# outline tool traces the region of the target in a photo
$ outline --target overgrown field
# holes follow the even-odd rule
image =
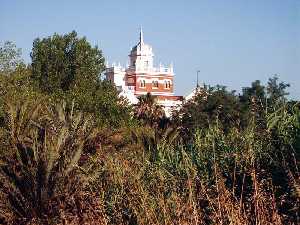
[[[199,88],[195,97],[184,104],[180,110],[174,110],[172,118],[166,118],[162,109],[151,95],[141,96],[136,106],[129,106],[125,99],[119,98],[114,85],[100,79],[95,75],[103,71],[104,60],[100,51],[90,46],[85,39],[78,39],[75,32],[62,36],[56,35],[48,38],[35,40],[32,53],[32,64],[27,66],[19,62],[15,64],[2,62],[0,88],[0,224],[141,224],[223,224],[260,224],[300,224],[300,185],[299,172],[300,150],[300,117],[299,102],[288,100],[286,91],[287,85],[275,77],[270,79],[266,87],[256,80],[239,95],[221,86]]]

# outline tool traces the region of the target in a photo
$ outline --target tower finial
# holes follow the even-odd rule
[[[140,44],[144,43],[143,37],[143,33],[142,26],[140,28],[140,41],[139,39],[140,43]]]
[[[198,70],[197,73],[197,82],[196,87],[197,91],[199,88],[199,77],[198,76],[200,72],[200,70]]]

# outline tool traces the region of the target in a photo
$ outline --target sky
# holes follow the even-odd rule
[[[222,84],[228,87],[228,89],[240,92],[242,87],[250,86],[251,82],[258,79],[266,84],[269,77],[277,74],[281,80],[291,84],[289,91],[292,99],[300,99],[300,0],[206,0],[161,0],[99,1],[53,0],[49,1],[27,0],[0,0],[0,44],[8,40],[14,42],[22,51],[25,62],[30,63],[30,55],[33,39],[47,37],[55,33],[64,34],[75,30],[80,37],[85,36],[92,45],[98,45],[108,62],[121,62],[125,67],[130,49],[138,42],[140,26],[144,27],[144,42],[153,46],[155,56],[154,61],[157,65],[161,62],[165,64],[173,63],[175,75],[175,95],[188,95],[195,86],[197,70],[201,71],[199,75],[200,82],[210,85]]]

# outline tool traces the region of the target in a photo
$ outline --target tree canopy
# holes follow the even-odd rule
[[[95,114],[98,122],[113,126],[117,126],[129,118],[129,108],[119,96],[115,86],[108,82],[101,80],[101,74],[105,68],[104,64],[105,60],[101,50],[97,47],[92,47],[85,37],[79,38],[75,31],[64,35],[54,34],[53,36],[41,39],[37,38],[34,42],[31,54],[32,62],[32,78],[37,88],[43,93],[48,94],[56,99],[64,99],[68,102],[75,102],[75,109],[90,113]]]
[[[77,37],[77,33],[74,31],[65,35],[54,34],[54,35],[50,37],[41,39],[37,38],[34,42],[31,54],[32,62],[32,75],[40,89],[48,93],[51,93],[59,91],[65,92],[76,88],[85,87],[85,89],[91,88],[99,82],[99,77],[101,73],[105,69],[104,62],[105,61],[101,51],[97,47],[92,47],[86,39]]]
[[[229,91],[223,86],[209,87],[205,86],[204,88],[200,88],[197,92],[196,96],[191,100],[185,103],[179,112],[179,117],[181,117],[182,125],[185,129],[187,129],[189,134],[192,134],[196,129],[203,128],[207,128],[210,124],[218,119],[224,127],[230,127],[238,123],[239,113],[240,107],[239,102],[237,97],[234,93]]]
[[[270,78],[269,77],[267,89],[268,96],[271,102],[281,101],[285,101],[286,100],[286,96],[289,94],[286,90],[289,86],[290,88],[290,84],[283,82],[279,82],[279,79],[277,75],[276,75]]]
[[[257,80],[251,83],[251,86],[242,88],[242,94],[238,95],[233,91],[229,91],[223,86],[218,85],[214,87],[205,86],[201,88],[198,88],[196,95],[192,100],[184,103],[182,108],[178,112],[174,112],[173,121],[180,124],[184,129],[186,134],[190,136],[198,129],[205,129],[214,122],[218,121],[225,131],[232,127],[246,127],[251,122],[250,118],[256,119],[258,127],[266,127],[266,110],[275,110],[277,101],[285,102],[286,98],[284,97],[288,94],[286,90],[290,85],[279,81],[278,77],[275,76],[270,78],[266,86],[262,85],[261,81]],[[272,105],[274,109],[270,109]]]
[[[5,74],[9,74],[14,71],[19,64],[23,63],[23,61],[21,57],[21,49],[16,47],[16,46],[13,42],[9,41],[6,41],[3,46],[0,46],[0,73]]]

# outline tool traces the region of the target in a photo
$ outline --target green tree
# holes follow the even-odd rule
[[[104,62],[105,62],[102,52],[98,47],[92,47],[90,43],[84,38],[79,38],[74,30],[74,32],[64,35],[55,34],[51,37],[40,39],[36,39],[33,44],[33,48],[31,53],[32,63],[32,79],[39,90],[43,93],[49,94],[56,99],[65,99],[68,103],[75,102],[75,108],[82,111],[95,114],[98,122],[103,125],[118,126],[129,119],[129,107],[123,100],[118,97],[118,93],[115,87],[108,82],[101,80],[101,74],[105,68]]]
[[[188,134],[193,134],[196,129],[203,129],[209,127],[209,125],[217,120],[220,121],[225,130],[231,127],[239,124],[239,113],[240,109],[239,100],[234,91],[231,92],[226,90],[226,87],[217,85],[219,86],[213,87],[205,87],[200,89],[196,95],[192,100],[185,103],[181,109],[178,115],[181,119],[182,126],[186,130]]]
[[[23,61],[21,57],[21,49],[16,47],[16,45],[12,42],[8,41],[2,46],[0,46],[0,126],[4,125],[4,100],[16,101],[16,99],[23,95],[34,97],[37,97],[32,95],[33,93],[33,89],[31,85],[31,80],[30,78],[31,74],[31,70],[30,66],[26,66]]]
[[[40,89],[48,93],[58,92],[60,91],[65,92],[76,87],[86,85],[91,86],[99,82],[99,77],[105,68],[104,63],[104,58],[101,51],[97,47],[92,47],[86,39],[77,37],[77,33],[74,31],[65,35],[54,34],[52,37],[41,39],[36,39],[33,44],[33,48],[31,53],[32,63],[32,75]]]
[[[18,65],[23,63],[21,56],[22,53],[20,48],[17,48],[15,44],[13,42],[7,41],[6,41],[3,46],[0,46],[0,73],[6,74],[7,75],[14,71]]]
[[[286,97],[285,96],[289,94],[286,90],[290,85],[286,83],[278,81],[278,77],[274,76],[268,80],[267,86],[263,86],[259,80],[252,82],[251,87],[244,87],[242,95],[240,96],[240,100],[242,107],[242,121],[245,126],[249,120],[249,116],[255,116],[256,122],[261,126],[266,126],[266,112],[275,110],[281,107],[282,103],[286,101]]]
[[[245,127],[247,126],[250,120],[248,119],[253,116],[254,116],[256,120],[260,125],[265,126],[265,112],[267,100],[266,92],[265,90],[265,86],[262,85],[260,80],[255,80],[255,81],[251,83],[251,87],[244,87],[242,90],[242,95],[240,95],[241,111],[241,124]]]
[[[271,78],[269,78],[267,86],[267,92],[270,103],[274,103],[279,101],[281,102],[286,101],[286,96],[290,94],[285,90],[289,87],[290,87],[290,84],[283,82],[279,82],[279,79],[277,75],[276,75]]]
[[[264,102],[266,97],[265,88],[261,83],[259,80],[255,80],[257,81],[252,82],[251,87],[244,87],[242,90],[241,101],[245,103],[250,103],[252,98],[254,97],[256,99],[260,102]]]

